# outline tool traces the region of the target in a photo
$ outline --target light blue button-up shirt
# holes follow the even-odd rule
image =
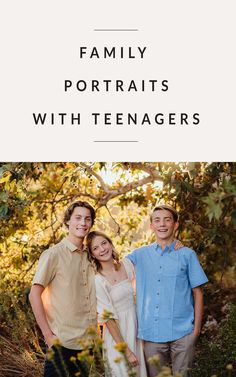
[[[194,307],[192,289],[206,283],[208,280],[200,264],[195,252],[187,247],[183,247],[176,251],[174,250],[175,240],[171,245],[167,246],[164,250],[156,243],[135,250],[127,256],[135,266],[136,274],[138,328],[138,338],[154,342],[166,342],[178,339],[192,332],[194,325]]]

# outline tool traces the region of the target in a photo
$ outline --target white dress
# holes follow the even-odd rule
[[[133,267],[132,262],[125,258],[123,262],[128,278],[118,283],[113,285],[106,280],[102,275],[98,274],[95,277],[98,317],[99,323],[104,325],[103,329],[104,351],[110,367],[113,377],[126,377],[128,376],[124,361],[117,363],[113,360],[122,356],[114,347],[116,344],[111,335],[108,329],[105,325],[104,319],[102,318],[104,310],[114,313],[111,317],[119,321],[119,325],[122,336],[124,340],[128,345],[131,350],[137,357],[139,361],[139,366],[133,369],[137,372],[137,377],[147,377],[142,342],[137,339],[137,325],[136,308],[134,302],[134,294],[133,285],[135,277],[134,267]],[[108,372],[107,375],[111,376]]]

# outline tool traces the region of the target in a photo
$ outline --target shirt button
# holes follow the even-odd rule
[[[158,282],[160,282],[160,279],[158,279]]]
[[[158,306],[155,307],[158,308]]]
[[[157,295],[159,295],[159,292],[157,292]]]
[[[162,267],[163,266],[160,266],[160,270]]]
[[[157,321],[157,319],[154,320]]]

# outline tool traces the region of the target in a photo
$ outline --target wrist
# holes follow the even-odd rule
[[[201,331],[201,329],[199,328],[194,328],[193,333],[197,336],[199,336]]]
[[[126,351],[126,356],[129,357],[132,353],[132,351],[128,348]]]

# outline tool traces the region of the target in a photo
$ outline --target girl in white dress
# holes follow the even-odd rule
[[[95,278],[98,318],[99,323],[103,325],[103,329],[104,351],[113,377],[124,377],[128,376],[127,369],[123,358],[118,364],[114,360],[121,357],[121,354],[113,347],[118,343],[126,342],[127,346],[125,353],[126,358],[135,371],[137,377],[147,377],[143,351],[142,342],[137,339],[137,325],[136,310],[134,302],[134,294],[133,285],[135,277],[134,269],[132,263],[126,258],[120,261],[110,238],[101,232],[94,231],[89,233],[87,237],[87,244],[90,258],[94,261],[97,271]],[[112,313],[105,318],[104,311]]]

